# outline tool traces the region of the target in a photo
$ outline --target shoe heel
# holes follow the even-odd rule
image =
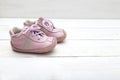
[[[11,46],[13,51],[20,51],[20,50],[16,48],[15,48],[12,43],[11,41]]]

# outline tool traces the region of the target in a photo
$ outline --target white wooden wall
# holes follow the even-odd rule
[[[20,17],[38,18],[40,16],[52,18],[78,18],[76,19],[85,18],[98,18],[102,19],[107,18],[107,19],[111,18],[115,18],[119,19],[120,17],[120,0],[0,0],[0,17],[5,17],[3,18],[10,17],[17,17],[22,18]]]

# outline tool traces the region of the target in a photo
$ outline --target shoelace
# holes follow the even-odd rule
[[[23,27],[25,28],[23,32],[23,34],[24,34],[29,31],[30,31],[33,37],[36,36],[34,37],[38,37],[38,41],[39,40],[46,34],[44,33],[39,29],[41,28],[35,25],[30,26],[32,27]]]

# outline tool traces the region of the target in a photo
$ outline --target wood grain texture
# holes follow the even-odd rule
[[[0,80],[120,80],[119,73],[120,75],[120,20],[72,20],[56,19],[52,19],[52,20],[55,24],[55,26],[57,26],[66,30],[68,36],[64,43],[61,43],[56,46],[53,52],[51,52],[48,54],[40,55],[42,54],[36,54],[20,53],[12,51],[10,44],[10,39],[8,31],[14,26],[19,26],[21,29],[23,26],[23,22],[28,19],[16,18],[9,19],[5,18],[1,18],[3,19],[0,19]],[[29,19],[32,20],[37,20],[35,19]]]

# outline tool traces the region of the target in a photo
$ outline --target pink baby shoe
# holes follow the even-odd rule
[[[24,24],[24,25],[29,26],[31,26],[33,24],[37,24],[46,35],[52,37],[56,37],[57,41],[58,42],[62,42],[66,37],[66,32],[62,29],[54,27],[53,23],[49,20],[48,19],[40,18],[35,22],[30,21],[26,21]]]
[[[43,53],[51,51],[54,49],[57,43],[57,42],[56,38],[52,37],[45,36],[47,35],[39,29],[41,28],[39,27],[38,26],[34,24],[35,25],[33,25],[29,27],[25,26],[23,29],[19,29],[16,27],[15,27],[11,30],[9,31],[11,38],[11,45],[13,50],[16,51],[21,52],[36,53]]]

